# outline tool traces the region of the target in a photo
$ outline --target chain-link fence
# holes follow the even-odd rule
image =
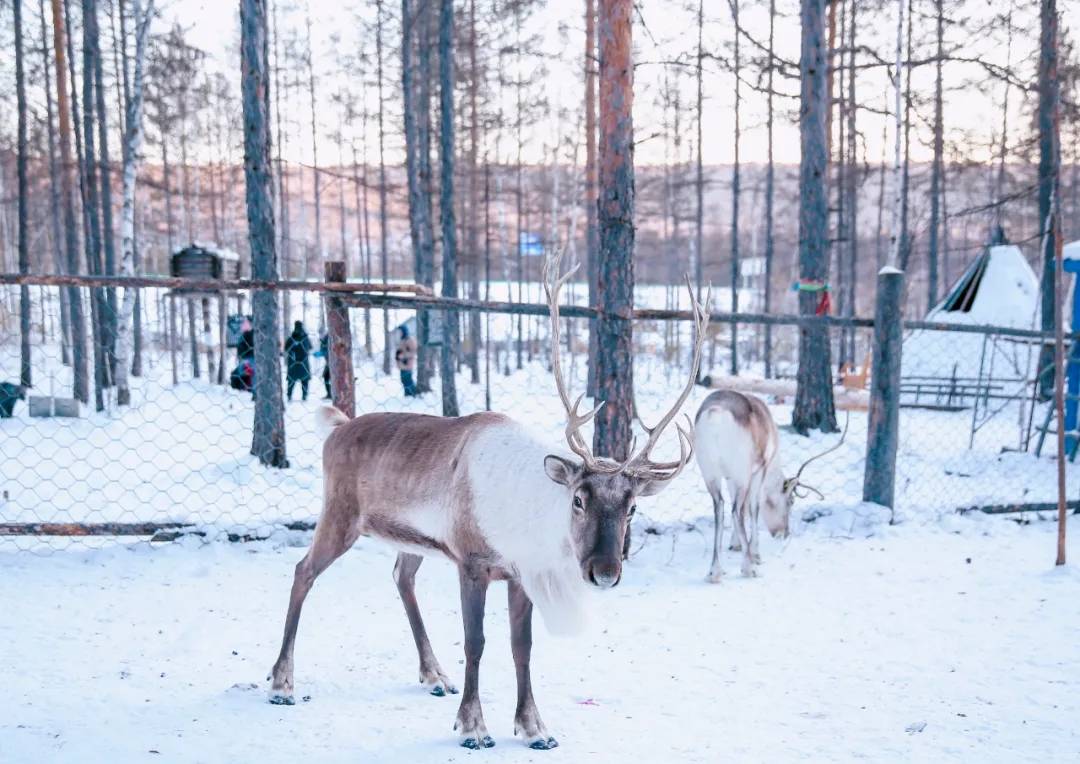
[[[292,370],[293,388],[284,408],[288,468],[265,467],[251,453],[254,410],[244,346],[251,309],[251,290],[204,292],[149,285],[139,290],[137,375],[130,377],[131,403],[119,406],[107,352],[95,363],[90,306],[112,304],[101,289],[61,287],[42,278],[30,285],[32,388],[20,392],[19,288],[0,287],[0,383],[0,400],[13,414],[0,420],[0,531],[25,547],[58,546],[89,534],[171,539],[182,533],[239,539],[265,537],[287,528],[309,528],[321,509],[321,443],[314,430],[314,413],[326,394],[323,299],[311,288],[276,287],[282,330],[282,375],[289,373],[286,334],[299,320],[308,339],[307,362]],[[1014,329],[915,324],[904,335],[895,513],[901,520],[917,522],[961,509],[1049,505],[1056,500],[1053,439],[1040,436],[1055,426],[1034,382],[1044,336]],[[707,385],[752,391],[767,400],[781,433],[781,457],[787,475],[812,456],[844,443],[807,467],[801,479],[821,492],[798,500],[796,519],[835,523],[839,532],[858,533],[866,456],[872,322],[829,319],[837,431],[800,436],[790,428],[796,385],[799,323],[793,318],[718,315],[705,344],[702,378]],[[457,402],[462,415],[488,409],[506,413],[549,436],[554,449],[563,446],[565,416],[550,373],[549,331],[539,284],[493,284],[482,295],[490,302],[459,312],[462,341],[456,367]],[[357,414],[384,410],[441,414],[438,320],[429,329],[415,381],[428,392],[408,397],[395,358],[403,326],[416,336],[416,310],[407,297],[369,296],[366,302],[353,294],[350,315]],[[634,323],[634,383],[637,433],[665,412],[686,382],[693,340],[690,322],[672,288],[645,286],[635,296],[642,309]],[[640,504],[637,534],[712,521],[711,502],[693,462],[668,490]],[[563,332],[563,370],[575,392],[586,392],[589,363],[589,318],[570,316]],[[87,403],[76,402],[72,302],[77,293],[86,316]],[[698,385],[683,410],[692,416],[711,389]],[[658,459],[678,456],[673,432],[656,451]],[[578,283],[565,295],[569,304],[585,305],[585,287]],[[537,311],[522,313],[499,300],[536,304]],[[1070,486],[1080,474],[1069,464]]]

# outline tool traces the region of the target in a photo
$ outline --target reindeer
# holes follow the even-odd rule
[[[741,575],[749,577],[757,576],[755,565],[761,562],[758,546],[758,520],[763,508],[766,526],[773,537],[787,537],[789,533],[789,517],[795,498],[819,492],[801,482],[802,471],[812,462],[840,447],[846,435],[833,447],[807,460],[791,478],[784,478],[779,452],[779,433],[766,404],[756,396],[732,390],[718,390],[706,397],[696,414],[694,428],[696,459],[713,502],[715,522],[714,529],[714,546],[710,570],[706,580],[715,583],[720,581],[723,573],[720,561],[724,527],[724,505],[720,489],[721,481],[727,479],[732,495],[732,513],[735,537],[731,549],[743,552]]]
[[[512,649],[518,681],[514,731],[531,749],[546,750],[559,745],[542,722],[534,701],[529,670],[534,603],[552,633],[571,633],[581,625],[586,610],[581,598],[588,585],[607,590],[621,581],[623,541],[638,497],[656,494],[682,471],[692,454],[692,434],[677,423],[680,453],[678,461],[653,462],[649,454],[688,396],[697,376],[708,315],[690,289],[698,338],[688,382],[672,409],[651,429],[643,449],[621,462],[593,456],[580,430],[601,408],[580,415],[581,396],[571,405],[559,362],[559,291],[577,268],[558,278],[560,255],[545,263],[544,282],[550,311],[553,377],[568,419],[564,434],[572,456],[552,453],[544,441],[504,414],[486,412],[453,419],[409,413],[372,413],[351,420],[330,406],[319,412],[322,427],[329,432],[324,444],[324,504],[309,551],[296,567],[280,653],[272,670],[270,703],[294,704],[293,651],[301,607],[317,576],[363,536],[378,538],[399,550],[393,573],[419,655],[420,682],[436,697],[457,692],[435,657],[416,601],[414,575],[427,555],[445,558],[457,565],[464,627],[465,683],[454,726],[462,746],[474,749],[495,745],[485,726],[478,690],[479,666],[484,647],[483,621],[487,588],[492,581],[507,581]]]

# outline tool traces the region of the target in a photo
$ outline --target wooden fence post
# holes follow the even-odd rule
[[[904,289],[904,272],[887,265],[878,274],[877,295],[874,326],[874,339],[865,471],[864,475],[863,500],[894,508],[896,454],[898,447],[902,335],[901,303]]]
[[[327,328],[329,337],[327,361],[330,367],[332,400],[334,406],[351,418],[355,416],[355,402],[354,379],[352,360],[352,338],[347,306],[337,294],[329,292],[326,297]],[[325,265],[325,281],[329,283],[344,283],[346,279],[346,263],[342,261],[327,261]]]

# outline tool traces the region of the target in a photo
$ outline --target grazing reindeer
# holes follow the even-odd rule
[[[756,396],[732,390],[720,390],[710,394],[702,403],[696,415],[694,431],[696,459],[713,502],[715,522],[713,556],[707,580],[716,583],[723,577],[720,559],[724,527],[724,508],[720,488],[721,481],[727,479],[732,495],[732,511],[735,539],[731,548],[743,552],[741,575],[751,577],[756,575],[755,565],[761,562],[758,546],[758,520],[763,508],[766,527],[774,537],[786,537],[789,532],[789,516],[796,496],[806,496],[805,491],[820,492],[800,482],[801,473],[811,462],[838,448],[845,438],[831,448],[807,460],[792,478],[784,478],[779,453],[779,433],[765,402]]]
[[[484,647],[483,622],[486,594],[490,581],[507,580],[512,647],[518,686],[514,730],[532,748],[546,750],[558,745],[541,721],[533,699],[530,675],[531,619],[534,602],[552,632],[569,632],[582,622],[585,583],[604,589],[617,585],[622,573],[621,551],[637,496],[653,495],[680,473],[692,454],[691,434],[678,425],[680,456],[677,461],[659,463],[650,460],[650,452],[689,394],[696,378],[708,316],[703,306],[692,298],[698,339],[688,383],[674,406],[649,433],[644,448],[621,463],[593,456],[580,430],[600,408],[579,415],[580,398],[571,406],[559,363],[559,291],[574,271],[558,279],[560,255],[545,264],[545,287],[551,315],[552,365],[556,386],[568,416],[565,436],[573,457],[550,454],[549,447],[507,416],[487,412],[453,419],[406,413],[373,413],[350,420],[334,408],[321,409],[321,424],[330,432],[324,444],[324,504],[310,549],[296,567],[280,654],[272,670],[271,703],[293,704],[293,649],[301,607],[316,577],[363,536],[377,537],[400,551],[393,572],[419,654],[420,680],[435,696],[456,692],[434,655],[417,605],[414,577],[425,556],[442,556],[457,565],[464,626],[465,686],[454,726],[467,749],[494,746],[484,723],[478,691],[479,666]]]

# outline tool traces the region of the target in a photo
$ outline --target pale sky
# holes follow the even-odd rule
[[[649,137],[661,129],[662,114],[657,104],[660,81],[677,70],[659,63],[696,50],[696,4],[690,10],[677,1],[641,0],[633,23],[636,58],[635,104],[636,162],[662,163],[668,158],[663,140]],[[578,119],[583,95],[580,61],[583,45],[583,0],[548,0],[546,8],[531,19],[530,27],[543,35],[549,73],[542,86],[553,104],[548,119],[531,127],[527,157],[536,162],[561,133],[555,115],[560,105]],[[983,80],[981,69],[972,65],[952,64],[946,67],[947,94],[946,103],[947,141],[964,146],[975,158],[985,158],[985,145],[999,139],[1004,86],[999,83],[984,93],[964,79]],[[325,101],[341,75],[331,74],[338,50],[358,45],[357,11],[372,19],[374,2],[349,3],[360,11],[344,10],[341,3],[328,0],[301,0],[281,24],[302,30],[306,7],[313,13],[317,68]],[[190,40],[210,53],[217,67],[237,72],[238,3],[221,0],[173,0],[165,5],[165,19],[158,28],[177,19],[189,30]],[[707,164],[730,163],[734,157],[734,78],[713,62],[705,63],[704,158]],[[764,162],[766,144],[764,95],[743,88],[741,159],[747,162]],[[798,130],[790,121],[797,111],[798,99],[776,98],[775,160],[793,164],[799,160]],[[733,29],[727,0],[707,0],[705,50],[729,58]],[[875,163],[892,150],[891,118],[862,111],[858,119],[866,161]],[[890,61],[894,55],[895,15],[866,14],[857,40]],[[799,56],[797,1],[779,0],[775,47],[777,56],[796,63]],[[957,29],[948,30],[946,46],[962,44],[960,56],[983,56],[1001,66],[1007,64],[1005,32],[966,40]],[[861,70],[857,84],[860,102],[875,111],[892,104],[884,68]],[[681,76],[683,161],[687,161],[692,147],[694,82],[692,69],[684,68]],[[741,24],[757,39],[767,40],[767,2],[741,0]],[[1033,76],[1037,35],[1017,34],[1011,52],[1011,63]],[[1019,137],[1029,131],[1016,87],[1010,93],[1009,133]],[[970,18],[990,17],[1008,7],[1004,3],[969,0],[964,15]],[[932,24],[921,19],[916,26],[916,58],[932,55]],[[933,67],[922,67],[913,75],[913,89],[928,101],[933,90]],[[1037,3],[1017,3],[1014,25],[1037,23]],[[1080,3],[1062,3],[1065,28],[1071,32],[1080,21]],[[930,157],[925,127],[913,140],[912,155],[916,161]],[[309,141],[292,140],[289,159],[311,162]],[[307,99],[289,109],[307,132]],[[796,95],[798,83],[777,78],[777,88]],[[323,138],[321,157],[336,156],[328,138]],[[744,41],[741,48],[744,60],[757,53]],[[336,128],[336,117],[327,116],[323,133]],[[925,122],[932,114],[928,104],[917,115]],[[397,15],[401,4],[388,0],[387,7]],[[560,128],[563,136],[576,128],[569,122]],[[342,41],[334,44],[330,37],[340,33]],[[390,76],[397,77],[397,60]]]

